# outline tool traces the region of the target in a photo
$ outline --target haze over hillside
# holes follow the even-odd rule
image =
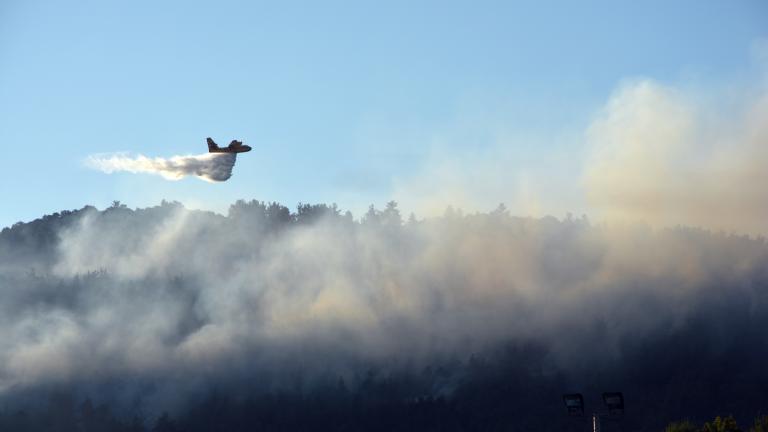
[[[254,423],[269,411],[287,428],[344,418],[358,427],[419,428],[451,421],[500,428],[514,424],[538,430],[559,430],[563,425],[560,393],[579,390],[591,397],[608,390],[623,390],[628,406],[627,424],[653,428],[678,418],[707,418],[714,414],[734,414],[747,420],[766,407],[768,374],[763,362],[768,354],[768,246],[763,238],[682,227],[655,229],[639,225],[594,225],[585,218],[526,218],[514,216],[502,206],[492,212],[468,214],[449,208],[443,217],[403,220],[394,201],[357,219],[333,206],[300,204],[295,212],[277,203],[237,201],[226,215],[190,210],[175,202],[135,211],[117,203],[101,212],[93,207],[58,213],[0,231],[0,398],[8,416],[19,407],[39,406],[51,393],[68,395],[77,405],[87,398],[126,418],[138,412],[152,421],[165,410],[192,431],[194,408],[216,394]],[[273,397],[291,398],[291,416],[270,404]]]
[[[393,431],[577,431],[589,429],[602,392],[623,392],[627,412],[621,423],[604,422],[602,431],[739,432],[761,415],[751,432],[768,430],[768,0],[537,1],[533,0],[242,1],[106,1],[0,0],[0,432]],[[587,416],[568,419],[562,394],[583,393]]]

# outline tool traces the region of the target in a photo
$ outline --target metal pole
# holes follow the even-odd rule
[[[593,412],[592,417],[592,431],[595,432],[600,432],[601,428],[600,427],[600,421],[599,414]]]

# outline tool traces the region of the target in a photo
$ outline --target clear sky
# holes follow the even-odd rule
[[[418,206],[406,199],[411,189],[441,197],[451,182],[428,182],[434,166],[450,166],[453,171],[469,170],[477,155],[505,154],[498,172],[527,173],[551,165],[554,181],[546,193],[563,194],[564,209],[580,210],[574,185],[579,169],[581,137],[591,118],[623,80],[641,76],[671,84],[718,85],[752,80],[751,48],[768,34],[768,1],[529,1],[356,1],[204,2],[184,1],[76,2],[4,0],[0,4],[0,226],[90,204],[101,208],[118,199],[132,207],[154,205],[164,198],[219,211],[238,198],[278,201],[292,208],[298,202],[335,202],[358,215],[370,202],[379,205],[394,197],[409,211]],[[124,173],[106,174],[87,168],[82,161],[93,153],[120,151],[162,157],[205,152],[207,135],[224,144],[237,137],[255,149],[239,158],[231,180],[213,185],[191,177],[173,182],[158,176]],[[526,176],[500,176],[496,184],[478,192],[480,206],[514,201]]]

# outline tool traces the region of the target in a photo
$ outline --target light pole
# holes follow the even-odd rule
[[[624,411],[624,400],[622,392],[606,392],[602,394],[604,403],[608,410],[608,416],[619,416],[623,415]]]
[[[602,394],[603,402],[607,408],[607,412],[600,412],[596,411],[592,413],[592,432],[600,432],[601,428],[600,422],[601,418],[614,419],[620,419],[624,412],[624,400],[622,392],[606,392]],[[579,393],[563,394],[563,400],[567,409],[568,415],[574,417],[582,417],[584,414],[584,401],[583,396]]]
[[[563,395],[563,399],[567,409],[569,416],[583,416],[584,412],[584,402],[583,397],[579,392],[574,394],[567,394]]]

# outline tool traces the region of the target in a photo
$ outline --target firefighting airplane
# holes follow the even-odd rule
[[[209,153],[242,153],[246,152],[251,151],[251,147],[247,145],[243,145],[241,141],[233,140],[231,142],[227,147],[220,147],[209,137],[207,141]]]

